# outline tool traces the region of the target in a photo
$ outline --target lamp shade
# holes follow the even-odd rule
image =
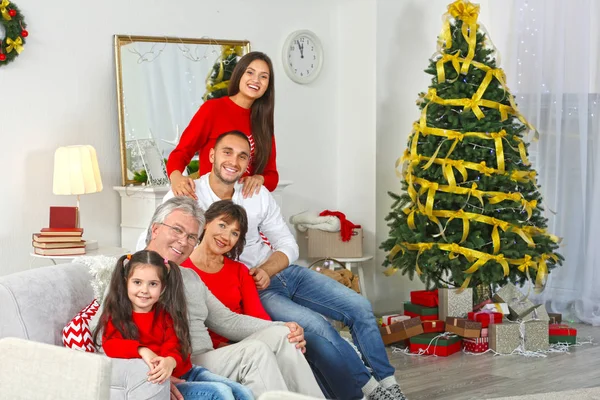
[[[54,162],[53,193],[57,195],[76,195],[100,192],[103,188],[95,149],[89,145],[78,145],[58,148],[55,153]]]

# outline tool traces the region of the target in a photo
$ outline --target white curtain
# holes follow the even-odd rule
[[[515,0],[513,23],[514,40],[511,47],[511,64],[506,67],[507,79],[521,111],[540,133],[539,142],[533,142],[529,149],[531,160],[539,174],[538,179],[550,232],[564,238],[559,251],[565,258],[564,265],[551,271],[545,291],[538,295],[532,295],[534,302],[544,302],[549,311],[563,313],[563,321],[580,320],[598,326],[600,322],[600,265],[600,150],[599,145],[600,117],[600,98],[596,87],[598,33],[597,26],[592,20],[599,8],[590,0]]]

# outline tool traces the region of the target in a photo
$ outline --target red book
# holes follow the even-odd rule
[[[39,231],[41,236],[82,236],[83,232],[83,228],[43,228]]]
[[[447,346],[443,346],[431,344],[432,345],[415,343],[410,343],[410,353],[419,353],[420,349],[425,352],[421,354],[432,355],[443,356],[445,357],[458,352],[461,350],[461,342],[459,341]]]
[[[78,207],[67,207],[51,206],[50,209],[49,228],[68,228],[66,229],[79,227],[78,212]]]
[[[438,307],[438,289],[431,291],[421,290],[423,291],[413,291],[410,293],[411,303],[428,307]]]
[[[438,314],[432,315],[421,315],[408,311],[404,311],[404,315],[409,316],[412,318],[420,317],[420,318],[422,321],[427,320],[433,321],[434,320],[438,320]]]
[[[40,243],[48,243],[69,242],[75,242],[84,243],[81,236],[43,236],[38,233],[32,234],[33,242]]]
[[[492,323],[498,324],[502,323],[503,314],[498,312],[468,312],[468,319],[474,321],[480,322],[482,324],[482,328],[486,328]]]
[[[67,248],[45,249],[37,248],[34,248],[34,253],[39,255],[48,256],[63,256],[80,255],[85,254],[85,247],[73,248]]]

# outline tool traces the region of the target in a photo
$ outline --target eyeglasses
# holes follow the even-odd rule
[[[198,235],[193,234],[189,234],[178,227],[169,225],[164,223],[160,223],[160,224],[170,228],[171,234],[179,239],[183,239],[186,238],[188,243],[193,246],[194,246],[198,245],[199,241],[199,239]]]

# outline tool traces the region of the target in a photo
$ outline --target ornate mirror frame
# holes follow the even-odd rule
[[[122,183],[124,187],[130,184],[142,184],[142,183],[129,178],[127,171],[127,140],[125,114],[125,100],[123,90],[123,83],[122,58],[121,51],[123,46],[133,43],[138,42],[156,43],[165,45],[170,43],[182,45],[205,45],[218,47],[225,46],[232,46],[237,48],[241,48],[244,54],[250,51],[250,45],[249,41],[243,40],[223,40],[204,38],[201,39],[187,38],[149,36],[119,35],[115,35],[114,39],[116,78],[118,110],[118,116],[120,140]],[[221,54],[220,51],[213,61],[207,58],[207,63],[212,66]],[[155,156],[162,158],[162,154],[157,150]]]

